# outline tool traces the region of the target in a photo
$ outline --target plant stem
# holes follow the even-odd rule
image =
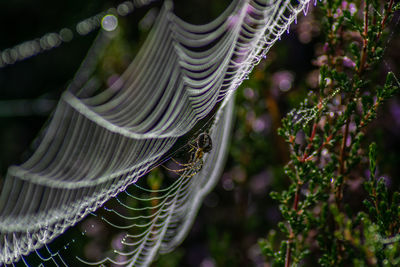
[[[303,163],[305,162],[308,157],[308,153],[309,151],[312,147],[312,143],[314,139],[316,132],[317,127],[317,123],[315,122],[313,123],[312,132],[308,141],[310,141],[309,142],[304,152],[303,157],[299,160]]]
[[[357,72],[360,77],[365,67],[365,66],[367,55],[368,37],[368,5],[365,0],[364,5],[364,24],[363,41],[363,45],[361,54],[360,65]]]
[[[289,239],[288,242],[286,252],[286,254],[285,267],[290,267],[291,249],[290,246],[291,242],[292,243],[291,241],[293,240]],[[292,230],[291,233],[292,235]]]
[[[343,136],[342,141],[340,152],[339,165],[339,175],[344,175],[345,171],[345,160],[346,144],[349,132],[350,118],[348,118],[346,122],[346,123]],[[340,183],[336,191],[336,202],[338,206],[339,208],[342,197],[342,187],[343,183]]]
[[[292,227],[290,227],[289,238],[287,244],[285,262],[285,267],[289,267],[290,266],[291,258],[291,245],[295,236],[294,237],[294,233]],[[301,186],[301,183],[298,181],[297,183],[294,201],[293,206],[293,211],[294,209],[297,214],[298,208],[299,198]]]
[[[381,29],[378,33],[376,41],[378,41],[380,38],[383,30],[385,26],[387,20],[389,16],[392,11],[392,7],[393,7],[394,0],[390,0],[388,8],[385,13],[385,15],[381,23]]]

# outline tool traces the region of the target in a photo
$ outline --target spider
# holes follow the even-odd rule
[[[190,152],[194,151],[191,158],[188,163],[180,163],[174,159],[172,158],[173,161],[179,165],[183,167],[183,168],[175,170],[171,169],[168,168],[164,166],[166,169],[174,172],[179,174],[189,170],[193,170],[194,171],[187,176],[191,177],[198,173],[202,168],[204,163],[203,158],[204,154],[210,152],[212,149],[212,140],[209,134],[205,132],[202,132],[197,138],[195,142],[195,146],[194,144],[189,144],[192,148],[188,151]]]

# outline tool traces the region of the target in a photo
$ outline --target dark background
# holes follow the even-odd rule
[[[154,266],[265,266],[256,241],[266,236],[270,229],[275,229],[280,217],[278,205],[268,196],[268,192],[282,190],[289,183],[281,170],[288,158],[287,147],[276,133],[281,117],[300,102],[316,84],[318,77],[317,68],[312,63],[322,46],[320,38],[319,13],[313,8],[307,18],[301,15],[297,25],[292,25],[290,34],[285,34],[269,53],[267,59],[255,68],[250,79],[238,89],[235,123],[226,169],[216,188],[207,198],[188,237],[181,246],[171,254],[160,257]],[[34,140],[47,119],[62,93],[68,86],[97,35],[96,30],[86,36],[75,35],[72,41],[28,59],[0,69],[0,179],[5,176],[8,166],[21,163],[28,158],[35,146]],[[78,22],[99,12],[118,5],[121,1],[75,1],[38,1],[19,0],[0,2],[0,51],[26,41],[40,37],[49,32],[56,32],[65,27],[73,28]],[[378,144],[379,153],[378,174],[386,178],[391,189],[399,189],[399,170],[400,101],[398,97],[387,103],[380,112],[379,118],[369,129],[368,140],[375,140]],[[148,10],[161,4],[157,3],[142,8],[118,21],[125,31],[124,38],[110,55],[116,57],[122,53],[124,58],[132,59],[148,31],[139,29],[138,23]],[[202,24],[210,21],[224,10],[230,1],[182,1],[175,1],[175,10],[178,15],[191,23]],[[399,13],[389,26],[390,38],[386,47],[385,65],[399,77],[400,60]],[[124,63],[116,63],[109,68],[123,69]],[[359,188],[355,186],[354,201],[358,201],[357,194]],[[128,50],[121,52],[118,48],[124,47]]]

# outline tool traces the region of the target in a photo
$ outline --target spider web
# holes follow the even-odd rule
[[[173,15],[171,2],[166,1],[146,41],[133,61],[120,77],[121,86],[106,88],[100,93],[88,97],[85,84],[76,89],[76,84],[82,84],[82,76],[77,75],[71,86],[62,96],[49,122],[39,146],[32,156],[22,165],[9,167],[0,196],[0,262],[9,264],[45,245],[103,205],[108,200],[125,191],[128,186],[137,183],[139,178],[161,163],[167,152],[174,146],[178,139],[187,133],[219,105],[222,109],[233,93],[253,68],[266,54],[275,41],[279,38],[308,3],[307,0],[296,2],[284,0],[276,1],[238,1],[233,2],[216,20],[204,25],[192,25]],[[189,179],[183,179],[192,175],[182,174],[178,189],[165,197],[172,208],[160,208],[161,223],[156,219],[146,226],[146,236],[134,236],[139,242],[124,241],[124,246],[138,247],[133,254],[118,253],[129,258],[124,264],[149,264],[159,250],[163,252],[169,251],[181,241],[193,219],[204,193],[209,190],[206,177],[200,178],[202,171]],[[212,173],[222,166],[209,166],[206,160],[204,169]],[[197,180],[206,191],[194,191]],[[222,154],[222,145],[215,157]],[[132,235],[126,234],[127,239],[132,239]],[[208,181],[215,184],[215,178]]]
[[[216,115],[212,120],[212,124],[209,132],[214,144],[213,150],[204,156],[204,165],[200,171],[190,167],[177,177],[157,174],[146,179],[157,179],[151,186],[138,182],[130,186],[110,201],[106,203],[94,213],[89,214],[78,227],[81,231],[74,235],[68,233],[69,237],[74,236],[73,239],[61,241],[61,246],[54,244],[50,244],[23,259],[26,264],[37,262],[65,266],[98,265],[145,266],[149,265],[157,253],[168,253],[181,243],[192,225],[196,214],[204,198],[216,183],[223,169],[233,115],[233,98],[226,98],[227,104]],[[96,246],[107,238],[111,240],[110,245],[95,253],[82,253],[71,258],[75,243],[88,241],[87,247]],[[113,229],[111,234],[106,230],[109,226]]]

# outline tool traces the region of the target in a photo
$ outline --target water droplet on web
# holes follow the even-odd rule
[[[117,8],[117,11],[120,16],[125,16],[131,12],[132,12],[133,8],[133,4],[131,2],[127,1],[126,2],[119,4]]]
[[[71,30],[67,28],[62,28],[64,29],[60,30],[59,35],[62,41],[67,42],[71,41],[73,38],[73,34],[72,30]]]
[[[106,31],[112,31],[116,29],[118,25],[118,20],[116,16],[109,14],[111,15],[108,15],[104,16],[101,22],[101,24],[102,28]]]

